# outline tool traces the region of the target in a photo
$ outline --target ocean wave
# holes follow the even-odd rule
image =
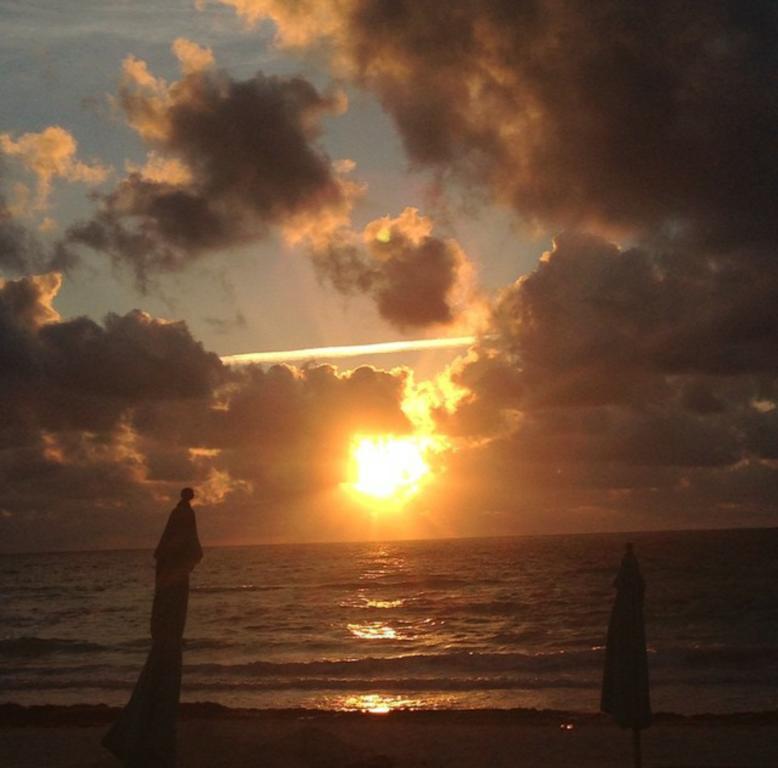
[[[100,663],[88,664],[62,665],[63,664],[40,666],[25,665],[16,669],[0,669],[0,689],[6,687],[6,680],[31,680],[39,678],[43,680],[60,677],[64,679],[78,677],[81,681],[97,678],[108,678],[119,673],[130,675],[137,675],[139,668],[139,663],[111,664]],[[44,682],[42,687],[46,687]]]
[[[738,647],[716,646],[697,646],[690,648],[679,648],[670,650],[669,653],[677,656],[681,656],[688,665],[698,667],[730,668],[741,669],[745,667],[752,668],[778,664],[778,647],[770,646]]]
[[[446,653],[410,654],[399,656],[373,656],[360,658],[278,662],[258,660],[234,664],[224,664],[207,662],[187,665],[192,672],[230,676],[274,677],[297,676],[303,677],[338,676],[373,678],[377,675],[405,675],[422,674],[439,676],[477,673],[481,675],[512,673],[547,675],[554,672],[578,673],[602,668],[604,649],[601,645],[584,648],[532,653],[508,652],[493,653],[468,651],[457,651]],[[650,665],[658,670],[709,669],[714,672],[745,669],[770,671],[778,665],[778,647],[749,648],[674,648],[649,649]]]
[[[470,615],[485,616],[497,615],[502,616],[513,616],[519,614],[528,607],[525,603],[514,598],[498,598],[480,601],[475,600],[465,601],[459,596],[422,594],[404,598],[401,605],[392,607],[400,607],[402,613],[415,614],[419,613],[446,616],[466,617]],[[376,608],[383,607],[374,603],[382,601],[374,596],[368,601],[367,596],[362,596],[363,602],[351,602],[347,607]],[[382,602],[393,602],[387,598]]]
[[[416,674],[421,673],[439,676],[468,673],[490,674],[505,672],[537,672],[555,669],[577,669],[600,666],[602,653],[601,649],[580,651],[547,653],[543,654],[458,652],[439,654],[418,654],[390,657],[371,657],[352,659],[329,659],[299,662],[286,662],[254,661],[236,664],[203,663],[187,665],[188,670],[201,674],[217,674],[227,676],[277,677],[296,676],[308,677],[341,675],[357,678],[372,678],[380,674]]]
[[[231,640],[220,638],[203,638],[193,637],[191,638],[184,638],[183,642],[185,651],[199,651],[220,650],[231,649],[243,645]],[[151,637],[139,637],[123,641],[115,646],[105,649],[108,650],[123,653],[133,653],[146,652],[151,646]]]
[[[598,691],[601,683],[601,670],[588,668],[540,674],[524,673],[517,671],[493,674],[425,675],[418,673],[403,675],[401,670],[386,670],[387,673],[361,676],[331,675],[301,675],[271,676],[215,674],[213,669],[205,671],[201,668],[185,665],[183,687],[185,691],[218,691],[226,693],[288,691],[320,691],[381,692],[536,690],[565,688]],[[4,691],[47,691],[130,690],[137,679],[138,666],[108,668],[95,665],[46,671],[45,675],[39,670],[23,670],[32,674],[0,674],[0,688]],[[692,670],[676,670],[671,677],[656,675],[652,681],[654,690],[666,690],[686,685],[696,687],[702,684],[706,690],[733,687],[764,688],[773,689],[778,681],[775,676],[749,676],[721,673],[701,678]]]
[[[187,690],[273,691],[278,690],[303,690],[308,691],[329,690],[366,692],[385,691],[471,691],[494,690],[533,690],[549,688],[574,688],[587,689],[599,684],[599,680],[574,679],[569,677],[536,679],[503,677],[493,678],[385,678],[363,679],[337,678],[305,678],[274,680],[245,680],[226,685],[220,682],[202,681],[198,680],[186,683]]]
[[[56,638],[43,638],[28,636],[24,637],[0,639],[0,657],[18,658],[23,657],[33,657],[54,654],[75,654],[92,653],[107,650],[105,646],[95,643],[79,640],[71,640]]]
[[[577,679],[566,677],[537,679],[505,677],[485,678],[378,678],[364,679],[315,677],[311,678],[287,678],[268,680],[248,680],[226,681],[185,678],[183,685],[184,691],[222,691],[227,692],[299,690],[304,691],[330,690],[364,692],[375,691],[467,691],[490,690],[534,690],[546,688],[592,688],[599,684],[599,679]],[[79,679],[70,679],[41,681],[28,679],[3,680],[3,688],[8,691],[47,690],[129,690],[134,683],[134,679]]]
[[[191,588],[189,592],[203,594],[220,594],[239,593],[256,592],[275,591],[282,588],[275,585],[260,585],[246,584],[244,585],[222,586],[200,586]]]
[[[472,581],[456,577],[440,575],[412,576],[404,575],[400,577],[390,574],[367,579],[326,582],[318,586],[319,589],[330,590],[359,590],[378,587],[390,587],[401,590],[408,589],[447,589],[471,585]],[[479,584],[485,583],[479,580]]]

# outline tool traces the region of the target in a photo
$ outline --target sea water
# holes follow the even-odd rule
[[[547,708],[597,711],[607,622],[614,595],[613,582],[626,541],[633,540],[647,585],[645,610],[653,709],[683,713],[759,711],[778,708],[778,529],[555,536],[353,544],[277,545],[206,549],[205,558],[192,577],[184,659],[182,699],[246,707],[352,709],[382,712],[397,708]],[[0,560],[0,701],[28,704],[125,703],[149,648],[149,617],[153,592],[153,560],[148,550],[2,556]]]

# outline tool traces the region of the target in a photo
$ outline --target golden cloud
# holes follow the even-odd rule
[[[0,134],[0,151],[10,157],[16,158],[25,168],[37,177],[37,198],[34,204],[35,208],[42,209],[47,207],[53,181],[59,178],[69,181],[96,184],[105,180],[110,172],[108,168],[96,162],[87,163],[77,159],[78,144],[70,132],[59,126],[51,126],[38,133],[33,132],[22,134],[17,140],[7,133]]]

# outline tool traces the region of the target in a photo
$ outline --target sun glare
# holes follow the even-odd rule
[[[442,457],[453,448],[447,436],[436,433],[435,412],[452,412],[454,406],[468,391],[452,382],[448,375],[438,377],[435,381],[416,382],[409,371],[406,381],[401,408],[408,421],[413,427],[413,433],[402,435],[384,434],[380,435],[358,434],[354,436],[351,444],[348,480],[342,485],[348,492],[374,510],[399,510],[433,480],[443,469]]]
[[[386,435],[384,436],[358,436],[354,441],[352,449],[352,463],[353,463],[351,488],[360,494],[373,500],[386,502],[401,503],[408,500],[418,492],[431,471],[425,455],[430,447],[430,439],[418,436],[401,437]]]

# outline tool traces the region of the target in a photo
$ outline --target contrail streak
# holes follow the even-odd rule
[[[255,352],[222,356],[221,361],[228,365],[239,365],[312,360],[326,358],[341,358],[395,353],[399,352],[466,347],[475,342],[476,336],[464,336],[459,337],[407,340],[365,344],[334,346],[279,351]]]

